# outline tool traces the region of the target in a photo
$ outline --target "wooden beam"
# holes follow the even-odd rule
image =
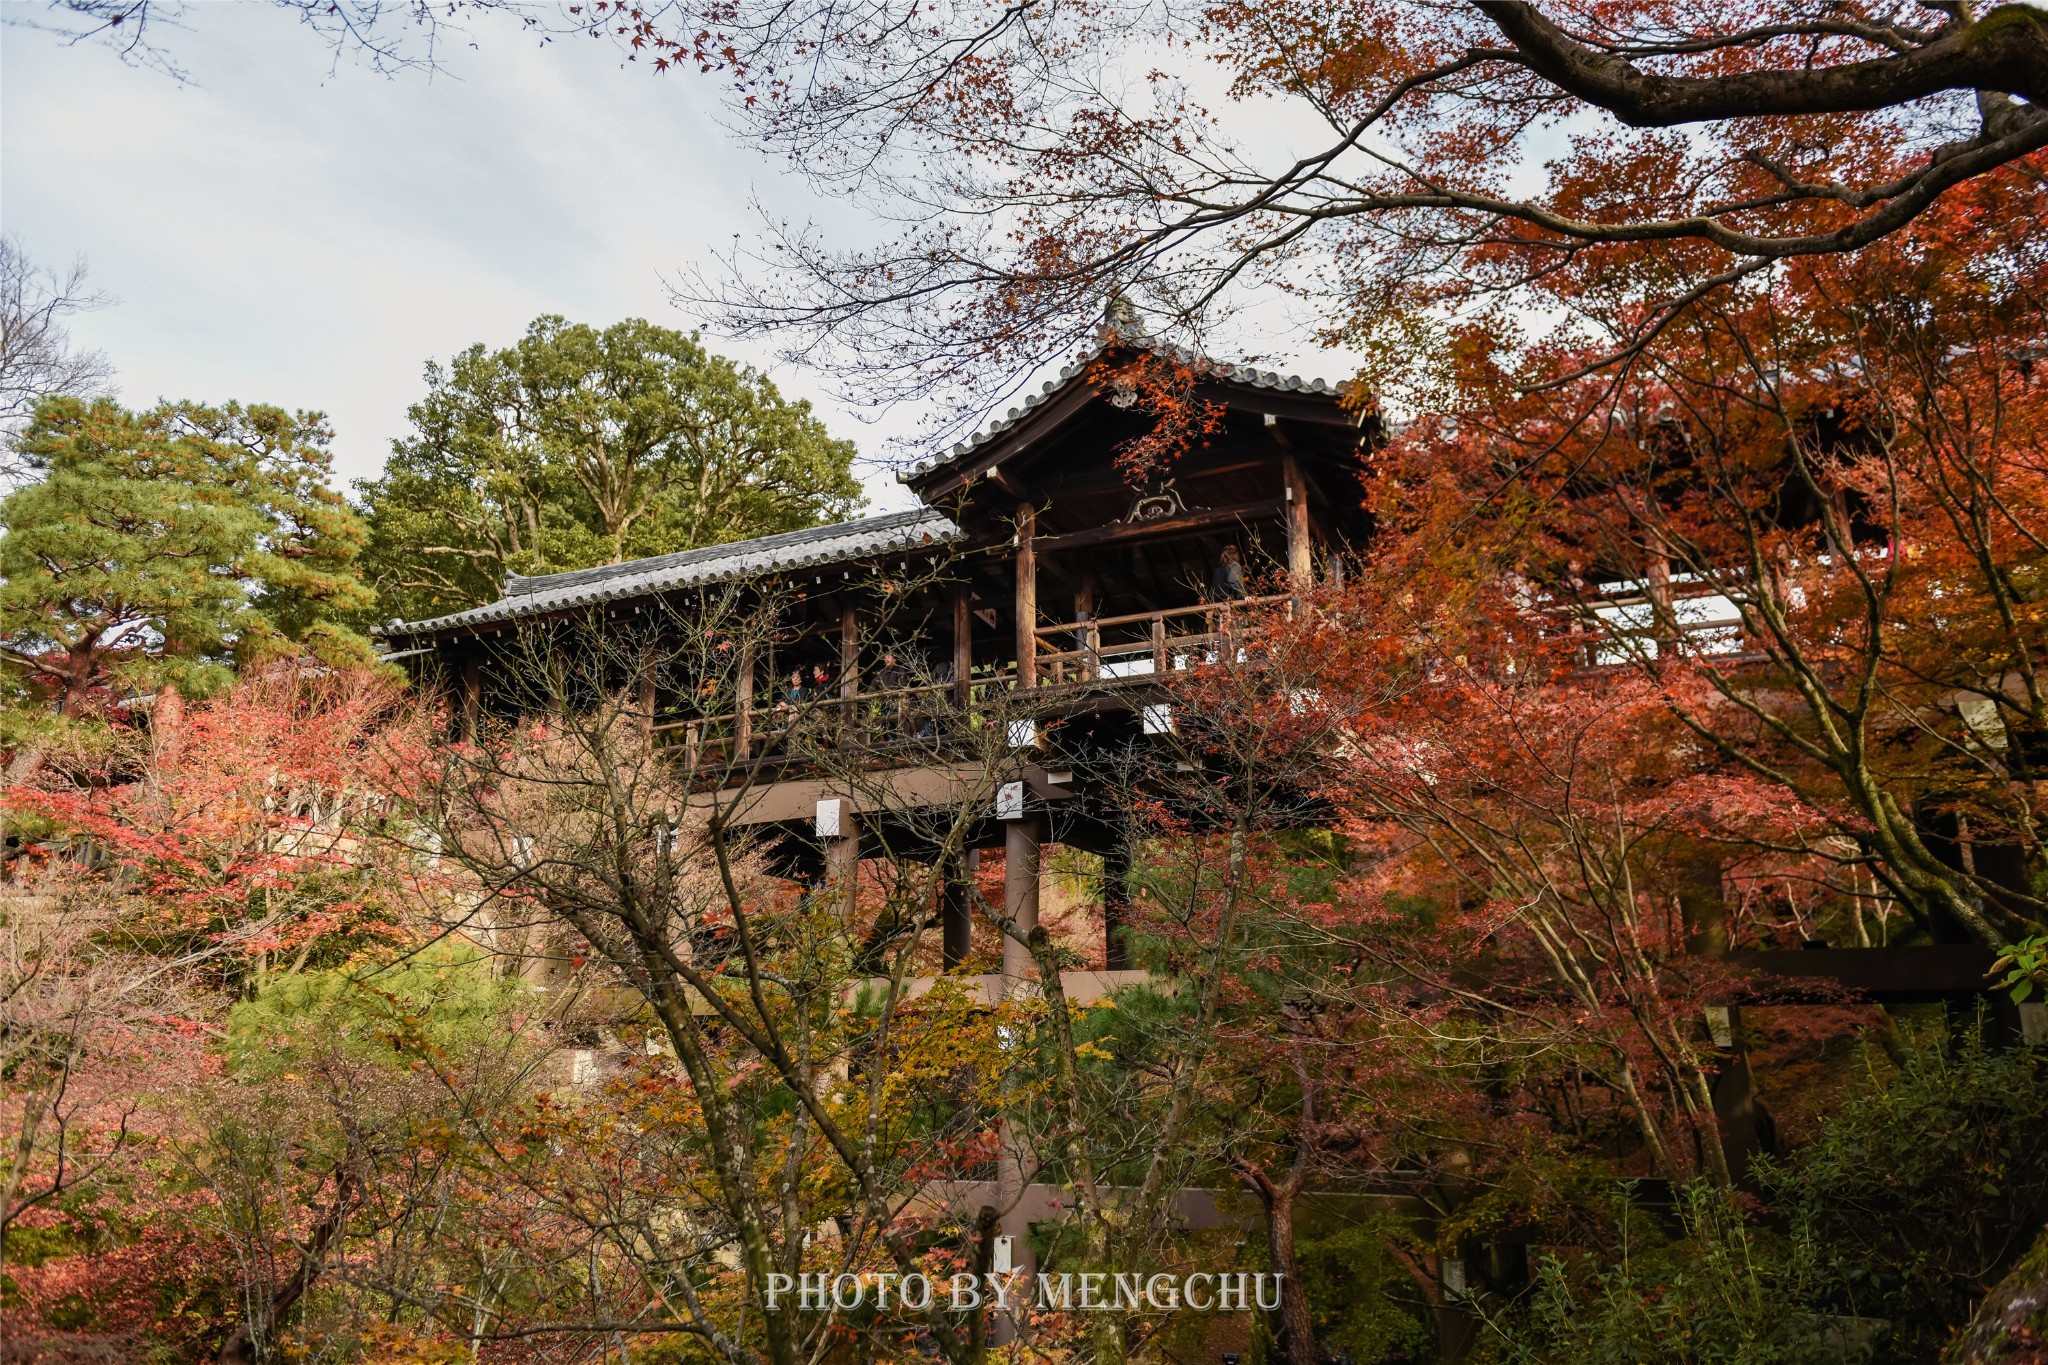
[[[1988,972],[1994,956],[1989,950],[1969,945],[1927,945],[1898,947],[1729,952],[1726,962],[1753,975],[1739,994],[1750,1003],[1766,1005],[1780,999],[1789,1003],[1840,1003],[1846,998],[1879,1003],[1921,1003],[1971,997],[1993,991]],[[1803,982],[1826,981],[1832,985],[1816,990]]]
[[[1245,520],[1261,520],[1278,516],[1287,506],[1283,497],[1276,497],[1220,508],[1196,509],[1175,517],[1132,524],[1119,523],[1060,536],[1040,538],[1040,547],[1064,551],[1135,540],[1148,539]]]
[[[1172,471],[1177,485],[1185,492],[1188,487],[1203,480],[1271,468],[1275,461],[1272,455],[1263,453],[1253,458],[1234,459],[1213,465],[1198,465],[1188,456],[1175,463]],[[1060,479],[1052,487],[1052,497],[1062,500],[1097,496],[1118,491],[1131,492],[1130,484],[1123,474],[1112,472]]]

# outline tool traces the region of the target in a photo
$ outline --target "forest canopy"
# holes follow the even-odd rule
[[[422,620],[497,599],[507,574],[539,574],[611,563],[846,519],[862,501],[851,442],[831,437],[806,401],[785,399],[766,376],[709,352],[696,337],[633,318],[601,329],[544,316],[515,345],[493,351],[480,343],[426,370],[427,395],[408,410],[413,433],[397,440],[382,475],[356,487],[368,534],[362,562],[383,616]]]

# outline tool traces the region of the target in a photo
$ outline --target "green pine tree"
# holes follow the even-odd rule
[[[784,399],[765,376],[707,351],[696,337],[632,318],[601,330],[550,316],[535,321],[519,344],[494,352],[479,344],[425,370],[429,394],[409,410],[415,434],[398,441],[383,476],[357,485],[372,537],[365,554],[366,575],[379,591],[379,616],[420,620],[496,599],[506,573],[534,574],[579,568],[800,528],[849,516],[860,503],[851,442],[833,439],[804,402]]]
[[[325,418],[261,405],[168,403],[138,414],[111,401],[58,398],[41,403],[16,449],[34,479],[0,502],[0,652],[68,717],[84,713],[96,692],[121,678],[140,688],[167,679],[200,691],[228,665],[304,650],[335,662],[368,660],[368,643],[339,619],[366,610],[372,598],[353,567],[365,537],[362,523],[327,482],[331,467]]]

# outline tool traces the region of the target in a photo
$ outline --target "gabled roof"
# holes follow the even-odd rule
[[[1342,397],[1344,389],[1321,378],[1307,378],[1218,361],[1191,349],[1150,339],[1107,335],[1075,356],[1058,374],[982,430],[940,455],[917,461],[897,473],[898,482],[910,484],[962,460],[1016,425],[1033,411],[1080,380],[1089,366],[1113,346],[1139,349],[1188,366],[1220,381],[1261,389]]]
[[[774,573],[959,542],[964,534],[950,519],[928,508],[921,508],[604,566],[547,575],[508,577],[501,600],[485,606],[424,621],[394,624],[381,630],[387,638],[469,629],[681,589],[759,577]]]

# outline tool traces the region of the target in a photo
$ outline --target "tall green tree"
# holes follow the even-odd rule
[[[322,415],[259,405],[170,403],[137,413],[106,399],[58,398],[42,402],[16,446],[31,481],[0,503],[0,652],[68,717],[84,713],[96,691],[125,672],[137,686],[168,678],[193,686],[207,672],[287,651],[307,650],[331,659],[368,658],[368,642],[338,621],[368,608],[372,597],[354,571],[365,528],[329,483],[331,434]]]
[[[832,438],[806,402],[785,400],[763,374],[708,352],[696,337],[633,318],[599,330],[551,315],[536,320],[518,344],[495,352],[479,344],[425,370],[429,394],[409,410],[415,434],[397,441],[383,477],[357,485],[372,534],[365,561],[383,615],[422,619],[495,599],[505,576],[568,570],[804,527],[847,516],[860,502],[851,442]]]

